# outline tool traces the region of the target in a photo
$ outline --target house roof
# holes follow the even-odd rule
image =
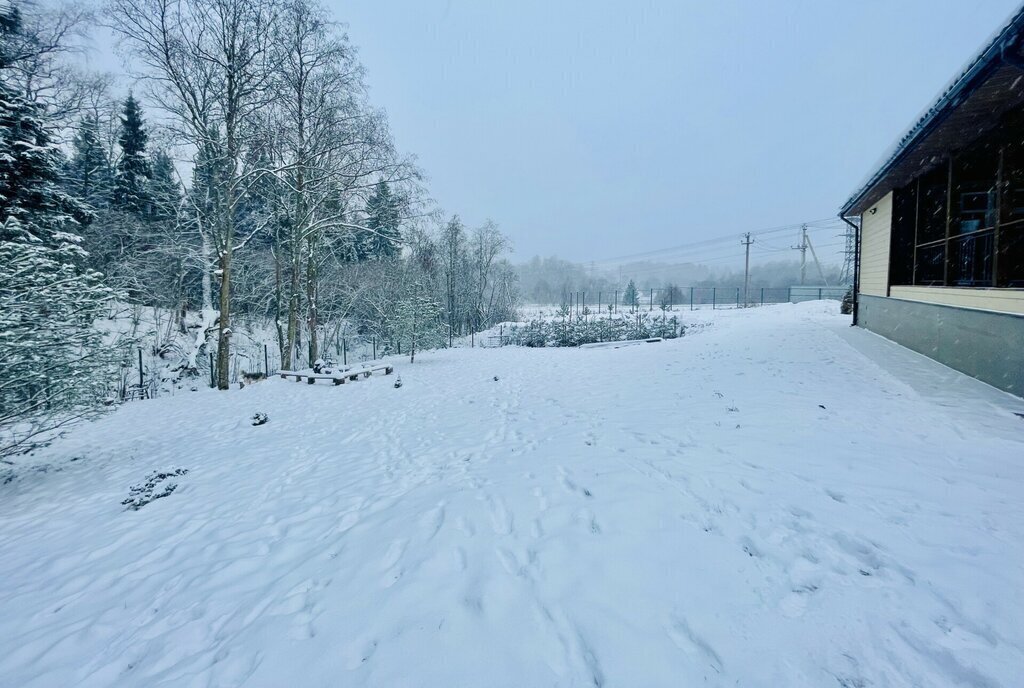
[[[859,216],[890,191],[903,186],[941,162],[949,153],[976,139],[994,126],[1007,111],[1024,103],[1024,59],[1021,55],[1021,45],[1024,38],[1024,6],[1022,6],[953,80],[886,154],[867,179],[842,207],[840,214],[844,216]]]

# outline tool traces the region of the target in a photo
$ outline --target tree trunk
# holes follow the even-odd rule
[[[287,367],[292,370],[297,363],[295,359],[298,343],[298,322],[301,256],[295,236],[293,227],[293,236],[290,246],[290,268],[288,295],[287,354]]]
[[[275,304],[275,327],[279,352],[279,359],[283,368],[287,369],[290,368],[290,363],[286,363],[287,339],[282,323],[283,285],[282,264],[282,260],[280,248],[273,251],[274,258],[275,274],[275,290],[274,294]],[[281,242],[278,240],[278,248]]]
[[[318,277],[315,259],[315,237],[310,236],[307,249],[306,288],[307,310],[308,344],[309,360],[311,364],[319,358],[318,345],[318,338],[317,281]]]
[[[212,293],[212,279],[211,275],[212,257],[212,248],[206,231],[201,231],[202,271],[202,279],[201,283],[202,295],[202,308],[205,310],[213,310]]]
[[[217,371],[217,387],[221,390],[229,390],[230,378],[230,339],[231,335],[230,318],[230,284],[231,246],[229,241],[220,256],[219,266],[221,271],[221,278],[219,296],[220,316],[218,334]]]

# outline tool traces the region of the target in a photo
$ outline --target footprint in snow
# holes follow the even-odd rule
[[[542,525],[540,519],[534,519],[531,525],[531,534],[533,538],[538,539],[544,536],[544,530]]]
[[[760,558],[762,555],[759,549],[749,537],[743,537],[739,540],[743,550],[749,557],[756,558]]]
[[[456,567],[459,572],[464,572],[468,567],[468,562],[465,550],[461,547],[455,547],[453,551],[453,555]]]
[[[717,673],[721,673],[724,666],[719,655],[711,645],[703,638],[693,631],[685,619],[677,615],[672,615],[666,626],[666,631],[670,639],[680,650],[699,657],[705,662]]]
[[[369,639],[358,641],[350,646],[346,653],[346,668],[350,670],[357,669],[371,658],[377,649],[378,643],[377,639]]]
[[[830,489],[825,489],[826,494],[835,501],[839,503],[846,503],[846,497],[841,493],[834,491]]]
[[[398,565],[404,554],[407,545],[407,541],[403,539],[397,539],[392,542],[380,563],[380,568],[385,573],[381,583],[385,588],[390,587],[396,583],[402,576],[405,571]]]
[[[433,509],[425,513],[421,519],[420,524],[426,540],[432,539],[440,530],[444,522],[445,516],[445,502],[442,501]]]
[[[512,533],[514,528],[513,515],[509,512],[502,499],[490,501],[492,526],[496,534],[501,535],[507,535]]]
[[[462,533],[468,537],[471,537],[475,535],[475,528],[471,522],[464,516],[459,516],[457,520],[457,526]]]

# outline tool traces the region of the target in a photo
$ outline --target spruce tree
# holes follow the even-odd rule
[[[125,102],[121,122],[121,133],[119,139],[122,158],[118,161],[114,197],[115,203],[119,209],[139,214],[150,213],[151,200],[148,195],[148,182],[151,176],[150,164],[146,155],[147,134],[144,127],[141,108],[138,101],[130,94]]]
[[[99,125],[95,116],[87,115],[81,120],[73,142],[72,156],[67,166],[66,185],[69,191],[79,199],[96,209],[107,207],[111,199],[113,178],[109,160],[100,142]]]
[[[149,189],[149,194],[152,200],[152,206],[149,214],[150,218],[156,221],[164,221],[176,217],[182,198],[182,192],[181,187],[175,175],[173,160],[166,151],[158,150],[153,156]]]
[[[105,387],[106,364],[99,331],[93,326],[112,294],[100,283],[100,276],[83,268],[85,256],[76,230],[91,218],[87,208],[60,187],[60,154],[51,134],[53,124],[44,103],[26,98],[0,78],[0,362],[0,460],[46,442],[60,426],[97,408]],[[20,29],[16,10],[0,7],[0,46]],[[4,68],[11,66],[4,55]]]
[[[637,287],[634,280],[630,279],[623,294],[623,300],[622,302],[624,306],[629,306],[632,311],[639,303],[639,296]]]
[[[399,226],[400,222],[398,203],[386,182],[381,179],[376,186],[373,194],[366,204],[367,228],[372,231],[366,233],[361,256],[365,259],[387,259],[397,256],[400,250],[401,234]]]

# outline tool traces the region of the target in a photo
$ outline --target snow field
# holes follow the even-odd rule
[[[1024,422],[1012,414],[1024,404],[858,329],[821,302],[694,315],[712,326],[678,340],[621,349],[460,349],[425,353],[413,366],[392,358],[405,386],[395,390],[392,375],[338,387],[270,380],[227,393],[206,391],[129,404],[20,465],[0,491],[0,686],[165,686],[1016,686],[1024,666]],[[129,512],[120,503],[149,473],[185,468],[174,493]],[[248,419],[258,410],[269,414],[269,423],[254,428]]]

